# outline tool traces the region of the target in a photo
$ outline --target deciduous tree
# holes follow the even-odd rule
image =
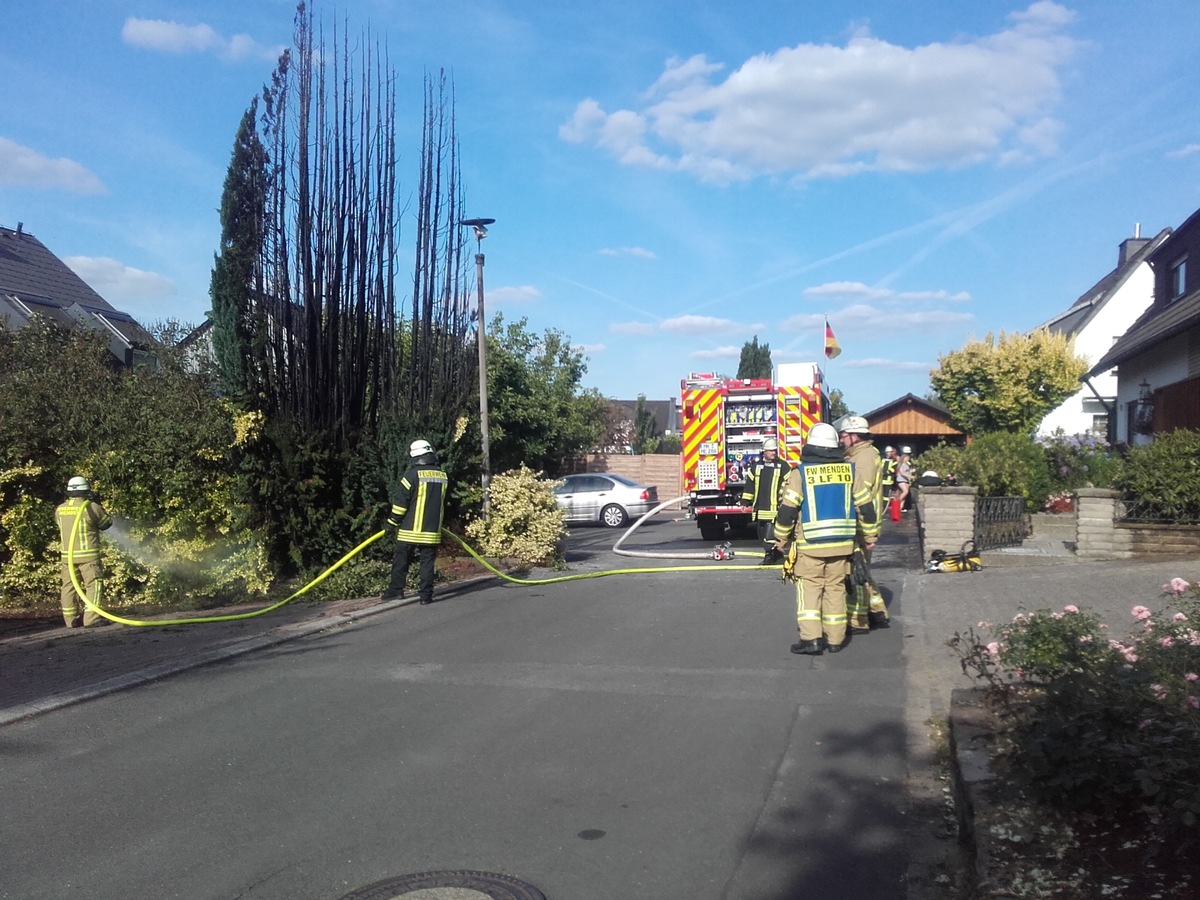
[[[1025,334],[1000,334],[998,338],[989,333],[982,341],[972,341],[962,348],[939,357],[939,367],[931,372],[931,385],[937,397],[951,412],[957,424],[971,435],[1000,431],[1030,435],[1047,413],[1076,391],[1088,368],[1086,358],[1076,355],[1071,339],[1042,329]]]

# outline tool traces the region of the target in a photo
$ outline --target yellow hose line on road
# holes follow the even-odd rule
[[[475,559],[495,575],[508,582],[524,585],[536,585],[557,583],[616,575],[694,571],[751,570],[759,569],[774,571],[779,570],[779,566],[768,567],[751,564],[752,565],[678,566],[644,567],[606,570],[595,572],[561,576],[542,579],[522,579],[508,575],[497,569],[456,535],[448,531],[442,532],[452,537]]]
[[[67,555],[67,559],[71,580],[77,595],[88,609],[115,623],[138,627],[180,625],[234,621],[252,618],[274,611],[306,593],[324,580],[364,549],[384,535],[382,530],[365,540],[312,580],[284,599],[262,609],[244,613],[171,619],[140,620],[127,618],[110,613],[94,603],[88,598],[79,581],[73,560],[75,537],[87,504],[83,504],[77,514],[72,530]]]
[[[385,535],[385,531],[381,530],[365,540],[312,580],[284,599],[261,609],[244,613],[169,619],[142,620],[123,617],[105,610],[88,598],[80,582],[74,563],[75,539],[87,504],[83,504],[76,516],[67,550],[67,563],[73,587],[87,609],[112,622],[137,627],[183,625],[236,621],[260,616],[273,611],[300,597],[319,584],[367,547]],[[509,575],[496,568],[453,532],[443,529],[443,534],[453,538],[472,557],[494,575],[507,582],[522,585],[542,585],[618,575],[698,571],[760,570],[777,571],[779,566],[766,567],[757,565],[673,566],[615,569],[538,579],[524,579]]]

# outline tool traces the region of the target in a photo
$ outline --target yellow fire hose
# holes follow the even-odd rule
[[[79,580],[74,563],[75,540],[83,515],[87,508],[87,503],[80,506],[73,525],[67,549],[67,563],[73,587],[87,609],[115,623],[138,627],[200,624],[241,620],[256,617],[274,611],[306,593],[331,575],[364,549],[385,535],[385,531],[381,530],[362,542],[309,582],[284,599],[262,609],[243,613],[170,619],[141,620],[122,617],[105,610],[87,596]],[[669,566],[615,569],[538,579],[523,579],[504,573],[491,564],[457,535],[443,528],[443,534],[452,538],[473,558],[500,579],[517,585],[542,585],[618,575],[625,575],[692,571],[755,570],[776,571],[778,566],[766,567],[757,565],[737,564],[709,566]],[[639,526],[647,517],[643,516],[629,531]],[[97,602],[99,598],[99,582],[97,582]]]

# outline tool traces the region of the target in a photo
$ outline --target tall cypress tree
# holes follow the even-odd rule
[[[772,363],[769,344],[759,345],[756,334],[752,341],[744,343],[741,353],[737,375],[737,379],[763,378],[770,378],[772,374]]]
[[[254,327],[255,298],[262,296],[262,274],[261,259],[265,219],[266,153],[257,133],[257,101],[256,97],[244,114],[238,129],[223,189],[220,213],[221,229],[220,249],[215,256],[210,288],[213,349],[222,388],[232,399],[245,400],[258,394],[258,364],[263,350],[260,330]]]

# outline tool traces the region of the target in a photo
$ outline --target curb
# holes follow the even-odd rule
[[[84,687],[62,692],[34,701],[0,710],[0,727],[45,713],[151,682],[176,674],[344,625],[353,621],[415,603],[418,599],[414,597],[387,601],[362,609],[277,627],[263,634],[246,638],[212,648],[178,661],[149,666]]]
[[[989,806],[989,788],[997,777],[992,767],[991,738],[994,730],[984,704],[982,690],[961,688],[952,690],[950,711],[948,716],[952,788],[956,818],[958,823],[958,841],[969,857],[973,896],[989,896],[987,891],[990,880],[992,855],[988,833],[977,828],[977,812]]]

